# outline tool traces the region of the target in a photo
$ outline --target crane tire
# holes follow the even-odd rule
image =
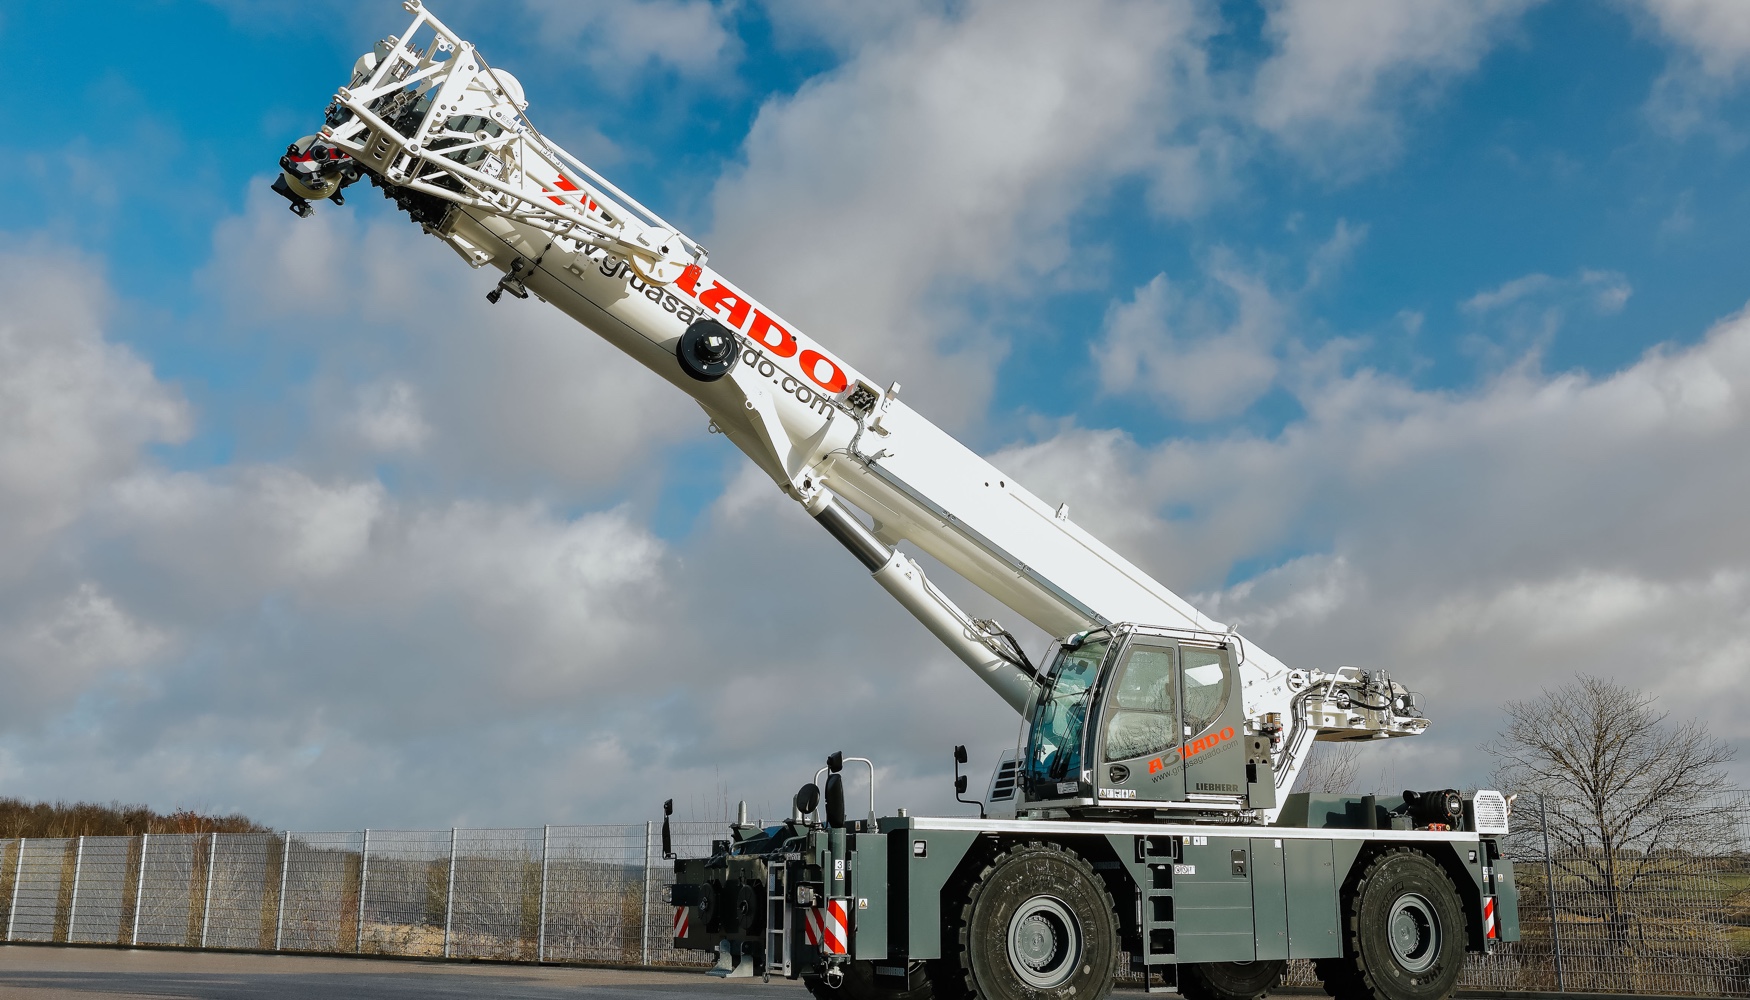
[[[933,1000],[935,995],[932,982],[928,979],[916,988],[905,990],[895,990],[875,984],[874,962],[854,961],[846,966],[844,979],[837,988],[829,986],[821,976],[807,975],[802,977],[805,987],[816,1000]]]
[[[1177,967],[1178,991],[1185,1000],[1262,1000],[1280,983],[1286,967],[1286,960],[1277,959],[1248,962],[1196,963],[1181,964]]]
[[[958,971],[963,988],[951,1000],[1097,1000],[1111,992],[1116,971],[1118,931],[1114,903],[1104,883],[1087,860],[1058,843],[1035,841],[1005,845],[971,879],[964,902],[950,927],[958,955],[942,962],[944,973]],[[938,979],[937,999],[949,997],[946,983]]]
[[[1451,996],[1464,966],[1467,932],[1464,909],[1451,878],[1435,860],[1419,850],[1398,846],[1372,857],[1344,901],[1344,949],[1352,969],[1347,1000],[1443,1000]]]

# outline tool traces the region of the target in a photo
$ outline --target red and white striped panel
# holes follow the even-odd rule
[[[838,899],[833,899],[828,901],[823,925],[826,949],[830,954],[843,955],[848,954],[848,918],[847,901]]]
[[[1485,928],[1485,937],[1489,939],[1495,939],[1497,935],[1495,912],[1496,897],[1491,896],[1485,898],[1483,917]]]
[[[673,935],[675,939],[682,939],[688,936],[690,927],[689,912],[689,907],[683,906],[677,906],[673,924]]]
[[[814,908],[807,908],[802,911],[803,915],[803,929],[805,943],[811,946],[818,946],[822,943],[823,935],[822,925],[824,918],[821,910]]]

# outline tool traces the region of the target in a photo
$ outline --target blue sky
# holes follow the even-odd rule
[[[1384,665],[1434,695],[1435,733],[1380,752],[1367,781],[1481,781],[1500,704],[1585,670],[1629,680],[1737,743],[1750,630],[1750,549],[1732,498],[1744,483],[1750,239],[1750,6],[1728,0],[1405,2],[1390,0],[1045,4],[455,1],[435,11],[522,80],[543,130],[713,249],[713,263],[1018,476],[1177,590],[1238,621],[1288,663]],[[841,738],[883,761],[885,786],[915,805],[945,802],[947,743],[1000,746],[1013,722],[664,387],[538,303],[483,304],[489,286],[363,185],[301,224],[266,189],[280,151],[314,126],[357,54],[405,23],[398,4],[165,3],[0,4],[0,42],[20,123],[1,144],[10,180],[0,193],[1,432],[0,674],[17,692],[0,711],[0,793],[242,808],[283,826],[506,824],[643,818],[653,782],[707,807],[727,795],[775,803]],[[782,739],[721,718],[752,687],[810,720]],[[854,725],[808,710],[825,700],[858,705]]]

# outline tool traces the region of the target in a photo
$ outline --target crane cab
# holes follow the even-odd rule
[[[1237,651],[1230,637],[1123,625],[1075,637],[1061,644],[1033,705],[1018,767],[1020,810],[1065,810],[1079,815],[1110,810],[1228,814],[1275,805],[1269,736],[1247,732],[1237,668]]]

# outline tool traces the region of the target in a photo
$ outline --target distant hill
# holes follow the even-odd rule
[[[268,828],[242,815],[211,816],[185,809],[162,814],[140,805],[77,803],[28,803],[20,799],[0,798],[0,838],[27,837],[58,837],[217,832],[227,833],[270,832]]]

